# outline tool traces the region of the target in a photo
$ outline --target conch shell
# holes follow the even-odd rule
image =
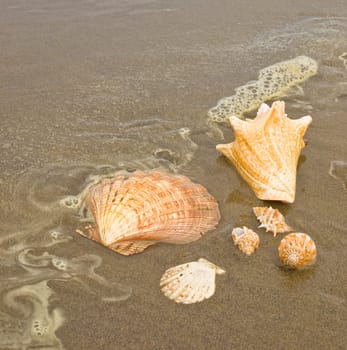
[[[285,236],[281,241],[278,249],[280,258],[283,263],[293,268],[300,268],[314,263],[316,258],[317,252],[316,247],[314,242],[308,234],[302,233],[292,233]]]
[[[272,231],[275,238],[278,233],[293,231],[291,227],[286,224],[284,217],[279,211],[278,209],[274,209],[270,206],[271,207],[253,207],[253,211],[261,225],[260,224],[259,228],[265,228],[267,232]]]
[[[190,304],[202,301],[211,297],[215,292],[215,275],[226,273],[223,269],[205,259],[201,258],[197,261],[187,263],[170,268],[166,270],[161,279],[160,284],[161,289],[165,296],[177,303]]]
[[[229,144],[220,144],[215,147],[229,159],[230,159],[240,174],[251,187],[258,198],[264,200],[276,200],[288,203],[294,202],[296,186],[296,175],[297,165],[300,153],[305,144],[303,140],[304,135],[308,126],[313,120],[309,115],[296,120],[289,119],[285,113],[285,105],[283,101],[277,101],[273,103],[271,108],[266,104],[262,104],[254,120],[250,119],[242,120],[234,116],[230,117],[230,122],[233,129],[234,129],[235,141]]]
[[[186,177],[181,175],[172,175],[158,171],[144,172],[138,171],[129,176],[119,175],[114,178],[108,178],[90,188],[86,198],[86,204],[94,218],[96,224],[84,232],[77,231],[81,234],[123,255],[129,255],[142,252],[145,248],[158,242],[164,242],[176,244],[188,243],[199,239],[203,233],[212,229],[219,223],[220,215],[217,202],[201,185],[193,183]]]
[[[250,229],[244,226],[243,228],[238,227],[233,229],[232,234],[232,238],[234,242],[238,247],[241,251],[247,255],[252,255],[259,246],[260,239],[258,234]]]

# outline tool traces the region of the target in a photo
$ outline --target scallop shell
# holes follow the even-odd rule
[[[205,259],[201,258],[197,261],[187,263],[173,267],[166,270],[161,279],[160,284],[161,289],[165,296],[177,303],[190,304],[202,301],[211,297],[215,292],[215,274],[223,274],[226,272],[219,267]]]
[[[254,252],[259,246],[260,240],[258,234],[246,227],[244,225],[243,228],[238,227],[233,229],[232,234],[232,238],[234,242],[238,247],[241,251],[247,255],[252,255]]]
[[[249,119],[241,120],[236,117],[230,117],[230,122],[233,129],[234,129],[235,141],[229,144],[220,144],[215,147],[229,159],[230,159],[240,174],[250,186],[258,198],[264,200],[276,200],[290,203],[294,202],[296,186],[296,177],[297,165],[301,150],[305,144],[303,140],[304,135],[308,126],[313,120],[309,115],[296,120],[289,119],[285,113],[285,104],[281,101],[277,101],[273,103],[271,109],[267,104],[262,104],[254,120]]]
[[[271,231],[274,233],[274,238],[279,233],[294,231],[291,227],[286,224],[284,217],[279,211],[278,209],[274,209],[270,206],[271,207],[253,207],[253,211],[261,225],[260,224],[259,228],[265,228],[266,232]]]
[[[302,233],[292,233],[285,236],[281,241],[278,249],[280,258],[283,263],[293,268],[300,268],[314,263],[316,258],[317,250],[314,242],[308,234]]]
[[[191,242],[200,238],[202,234],[214,228],[219,223],[220,215],[217,202],[202,186],[191,182],[187,177],[180,175],[172,175],[158,171],[152,171],[147,173],[138,171],[129,176],[123,175],[105,179],[100,183],[91,187],[86,198],[86,204],[95,219],[95,225],[80,233],[93,240],[119,253],[126,255],[142,252],[145,248],[158,242],[164,242],[176,244],[182,244]]]

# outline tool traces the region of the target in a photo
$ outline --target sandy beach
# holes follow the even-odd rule
[[[345,349],[347,345],[346,327],[347,321],[347,151],[347,6],[341,0],[282,1],[143,0],[61,1],[8,0],[0,2],[0,294],[0,349],[130,350],[291,349]],[[222,216],[218,227],[195,242],[182,246],[159,244],[131,257],[121,256],[75,233],[81,222],[81,204],[79,195],[91,181],[121,170],[148,170],[159,167],[186,176],[204,186],[217,199]],[[292,119],[311,114],[313,121],[305,135],[306,145],[299,160],[295,203],[287,204],[259,200],[228,160],[215,150],[216,144],[230,142],[235,138],[231,128],[224,124],[216,125],[218,132],[210,133],[206,114],[221,98],[233,95],[235,89],[258,78],[258,72],[266,67],[302,55],[307,56],[318,62],[318,73],[280,97]],[[226,270],[226,274],[217,277],[214,297],[192,305],[179,305],[164,297],[159,288],[160,277],[170,267],[201,258],[206,258]],[[318,253],[316,264],[297,272],[283,267],[276,251],[283,234],[276,236],[259,228],[251,207],[271,205],[281,211],[295,231],[308,233],[316,242]],[[250,257],[243,255],[234,245],[230,237],[232,228],[245,225],[257,231],[261,240],[259,249]],[[254,118],[256,111],[246,115]]]

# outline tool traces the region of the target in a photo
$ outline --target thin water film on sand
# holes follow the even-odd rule
[[[43,169],[29,169],[13,179],[10,188],[12,201],[9,214],[13,207],[19,212],[27,212],[29,222],[26,218],[18,219],[14,225],[9,224],[9,233],[3,232],[0,238],[0,269],[4,272],[0,289],[2,301],[0,312],[0,322],[4,325],[0,332],[0,349],[30,349],[34,347],[49,349],[65,349],[56,333],[66,320],[62,303],[50,285],[50,281],[58,281],[62,283],[74,282],[85,291],[104,302],[118,302],[128,299],[132,293],[132,288],[116,281],[112,281],[98,274],[95,270],[102,265],[102,258],[95,254],[82,254],[78,256],[56,255],[54,251],[65,245],[68,249],[74,242],[73,227],[77,221],[86,222],[92,220],[84,206],[85,196],[91,186],[105,178],[121,173],[130,173],[136,170],[164,169],[169,172],[175,173],[192,160],[197,147],[190,137],[190,130],[185,127],[177,129],[168,129],[164,121],[156,120],[154,124],[150,120],[145,122],[130,122],[126,125],[120,125],[130,132],[129,140],[125,138],[123,143],[127,144],[130,139],[137,139],[130,134],[140,130],[144,138],[153,134],[147,149],[147,157],[129,160],[117,157],[114,165],[80,165],[63,166],[56,164]],[[27,229],[19,231],[12,230],[20,223]],[[160,133],[154,131],[159,128],[163,128]],[[14,269],[16,274],[6,273]]]

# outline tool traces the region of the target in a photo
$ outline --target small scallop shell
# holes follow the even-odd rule
[[[266,232],[271,231],[274,233],[274,237],[276,237],[277,233],[281,233],[285,232],[294,231],[291,227],[286,224],[284,217],[279,211],[278,209],[274,209],[270,206],[271,207],[253,207],[253,211],[256,216],[258,220],[261,224],[258,228],[265,228]]]
[[[215,291],[215,274],[225,274],[224,270],[210,262],[202,258],[197,261],[187,263],[170,268],[166,270],[161,279],[160,284],[161,289],[165,296],[177,303],[190,304],[202,301],[211,297]]]
[[[259,247],[259,244],[260,240],[258,234],[244,226],[243,228],[238,227],[233,229],[232,234],[232,238],[234,242],[238,247],[241,251],[247,255],[249,255],[253,254],[255,250]]]
[[[310,236],[304,233],[292,233],[285,236],[281,241],[278,249],[280,258],[284,264],[289,266],[293,268],[300,268],[309,265],[314,264],[317,252],[316,247],[314,241],[310,237]]]

